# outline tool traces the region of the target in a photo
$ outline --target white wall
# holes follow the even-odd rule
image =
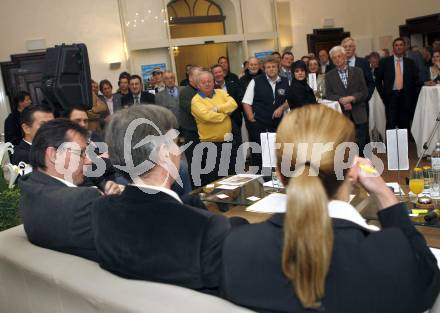
[[[432,14],[440,12],[440,1],[436,0],[421,0],[417,1],[409,0],[373,0],[365,1],[335,0],[325,2],[321,0],[285,0],[290,2],[290,7],[292,19],[292,28],[294,52],[298,57],[308,53],[306,35],[313,32],[313,28],[322,28],[324,18],[333,18],[335,22],[335,27],[342,27],[352,35],[358,42],[358,54],[362,56],[367,54],[373,50],[379,49],[379,38],[383,36],[390,36],[395,37],[399,35],[399,25],[405,24],[405,20],[409,18],[414,17]]]
[[[0,61],[9,61],[11,54],[26,53],[26,40],[35,39],[45,39],[47,47],[63,43],[84,43],[88,46],[89,59],[91,67],[92,78],[98,81],[106,78],[116,83],[120,71],[125,70],[125,60],[119,14],[118,0],[55,0],[0,0],[0,7]],[[109,69],[109,62],[122,61],[122,69],[113,71]]]

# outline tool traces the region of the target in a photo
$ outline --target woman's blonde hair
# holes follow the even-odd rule
[[[287,189],[288,201],[284,225],[284,237],[282,261],[283,273],[292,281],[297,296],[304,308],[316,308],[320,306],[320,301],[325,291],[325,281],[330,265],[333,246],[333,232],[331,220],[328,214],[328,200],[334,197],[342,182],[337,180],[334,169],[335,150],[338,144],[345,142],[353,142],[355,132],[353,123],[343,115],[323,105],[308,105],[292,111],[284,117],[277,131],[276,140],[280,147],[277,151],[277,164],[279,172],[283,172],[282,166],[287,166],[291,169],[304,170],[302,174],[291,178],[282,177],[289,181]],[[326,144],[334,143],[332,151],[323,153],[319,165],[313,164],[311,148],[313,144]],[[305,159],[298,151],[301,145],[307,144],[307,151]],[[291,156],[286,164],[285,154]]]

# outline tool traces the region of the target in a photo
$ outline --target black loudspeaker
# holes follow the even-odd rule
[[[85,44],[77,44],[67,45],[63,44],[52,48],[48,48],[45,60],[45,64],[43,76],[43,91],[46,97],[47,102],[52,106],[56,113],[60,113],[68,110],[73,107],[81,107],[85,110],[90,110],[92,107],[92,98],[90,68],[88,57],[87,48]]]

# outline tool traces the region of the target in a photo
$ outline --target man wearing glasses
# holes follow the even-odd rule
[[[91,224],[91,204],[103,194],[96,188],[86,187],[77,187],[84,182],[84,167],[90,165],[91,161],[86,154],[88,131],[79,125],[66,119],[55,119],[44,124],[37,132],[33,142],[29,157],[29,163],[33,168],[33,172],[23,177],[19,183],[21,191],[20,206],[24,227],[30,242],[42,247],[76,255],[93,260],[97,260]]]

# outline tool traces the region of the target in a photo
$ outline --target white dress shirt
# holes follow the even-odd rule
[[[249,84],[246,90],[245,94],[243,98],[242,103],[245,103],[251,105],[253,104],[254,92],[255,83],[254,79],[252,79]],[[272,88],[274,97],[275,97],[275,90],[277,82],[278,82],[282,79],[278,76],[275,80],[271,80],[266,74],[266,77],[268,81]]]
[[[67,186],[70,187],[77,187],[76,185],[71,182],[68,181],[61,178],[50,175],[53,178],[61,182]]]
[[[113,97],[109,98],[104,97],[106,103],[108,108],[111,115],[114,113]]]
[[[372,225],[368,225],[365,220],[354,207],[350,204],[344,201],[337,200],[333,200],[328,203],[328,213],[331,218],[343,219],[356,224],[360,226],[369,231],[377,231],[380,229],[376,226]]]
[[[347,60],[347,62],[348,66],[355,67],[356,57],[357,56],[353,56]]]

